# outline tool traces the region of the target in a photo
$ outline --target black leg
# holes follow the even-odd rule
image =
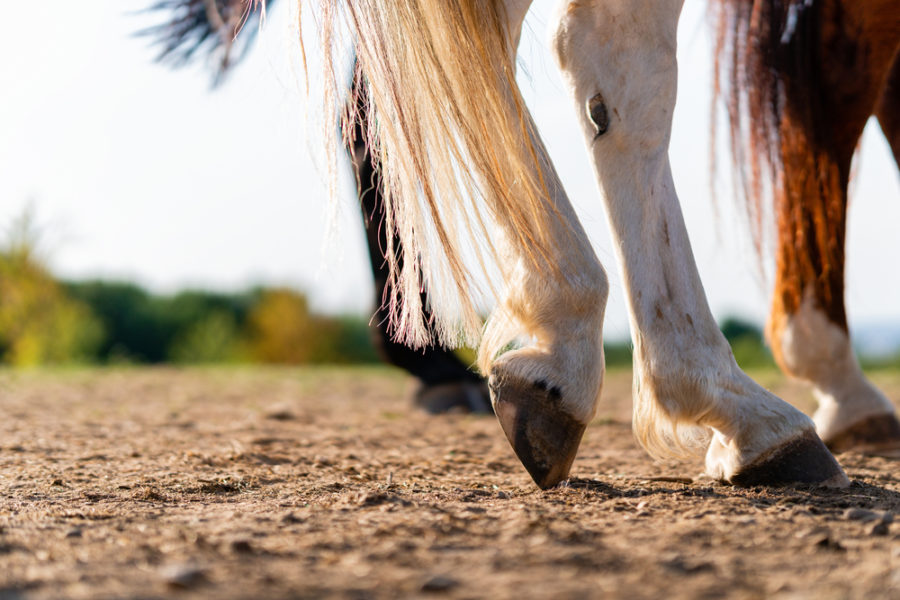
[[[490,413],[490,403],[486,385],[481,377],[469,369],[452,351],[435,344],[419,350],[415,350],[393,340],[387,330],[387,311],[383,302],[388,284],[388,269],[384,254],[387,247],[387,237],[382,187],[378,166],[364,143],[367,138],[365,129],[367,104],[359,102],[353,142],[348,149],[354,167],[375,287],[375,300],[378,307],[371,330],[375,347],[386,362],[403,369],[419,379],[422,385],[416,396],[416,403],[429,412],[445,412],[456,409]],[[353,98],[365,98],[362,84],[356,79]],[[396,236],[393,241],[394,251],[402,258],[402,248]],[[423,305],[427,307],[426,290],[423,294]]]

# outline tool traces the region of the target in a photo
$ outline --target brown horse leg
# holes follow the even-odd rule
[[[891,71],[886,80],[875,113],[882,129],[889,143],[898,166],[900,166],[900,50],[895,56]]]
[[[405,370],[417,378],[421,384],[414,397],[415,405],[431,413],[441,413],[455,410],[482,413],[492,413],[487,386],[482,378],[471,370],[449,350],[437,345],[415,350],[393,340],[388,329],[388,311],[383,305],[390,279],[384,254],[388,246],[381,178],[377,163],[366,146],[365,115],[359,115],[363,118],[357,119],[354,140],[348,149],[355,174],[375,288],[375,296],[378,307],[370,329],[374,345],[385,362]],[[364,91],[356,81],[353,98],[361,98]],[[400,242],[396,237],[393,241],[394,252],[403,254]],[[360,111],[368,110],[364,102],[358,105]],[[423,306],[427,306],[427,300],[423,298]]]
[[[892,3],[883,1],[832,0],[821,5],[822,28],[818,46],[823,68],[812,79],[819,88],[801,100],[791,99],[791,82],[786,85],[788,97],[783,114],[781,152],[785,170],[776,190],[776,210],[778,227],[776,281],[768,332],[776,359],[785,372],[812,384],[820,405],[814,417],[818,432],[834,452],[852,449],[878,451],[900,448],[900,426],[893,406],[865,377],[851,348],[844,304],[844,250],[847,192],[852,155],[867,119],[876,107],[881,87],[898,45],[898,28],[884,27],[885,19],[897,19]]]

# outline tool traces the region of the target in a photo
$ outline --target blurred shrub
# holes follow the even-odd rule
[[[631,342],[606,342],[604,345],[604,354],[607,367],[632,367],[632,349]]]
[[[106,335],[97,348],[97,360],[108,363],[124,362],[153,363],[167,362],[210,363],[245,361],[290,364],[321,363],[359,363],[378,362],[364,319],[356,317],[325,317],[311,313],[304,295],[286,288],[259,288],[235,294],[227,294],[203,291],[185,291],[172,296],[153,295],[133,283],[100,281],[66,283],[66,289],[72,296],[90,307],[102,323]]]
[[[726,318],[721,324],[721,330],[730,344],[736,361],[740,367],[744,369],[751,368],[774,367],[775,363],[771,353],[766,345],[760,328],[753,324],[737,318]]]
[[[371,342],[366,322],[360,318],[346,317],[341,318],[325,317],[311,313],[305,296],[293,290],[285,288],[263,290],[247,319],[247,344],[248,354],[251,359],[260,362],[286,364],[378,362]]]
[[[0,251],[0,361],[17,366],[79,362],[91,360],[103,336],[102,325],[92,314],[88,307],[70,298],[43,265],[37,253],[38,237],[32,215],[29,211],[14,223]]]
[[[107,335],[98,350],[98,359],[104,362],[142,362],[157,363],[171,360],[193,362],[213,362],[217,360],[233,360],[237,358],[239,332],[258,292],[227,294],[202,291],[185,291],[172,296],[154,296],[133,283],[101,281],[69,282],[66,287],[71,295],[88,305],[101,320]]]
[[[206,364],[234,362],[242,358],[240,335],[234,315],[228,312],[220,310],[213,310],[176,337],[169,351],[169,359],[175,362],[197,364]]]
[[[260,288],[233,294],[191,290],[168,296],[153,295],[134,283],[103,281],[57,283],[36,254],[38,236],[30,211],[15,223],[0,246],[0,362],[23,365],[90,361],[115,362],[149,362],[216,363],[242,361],[288,364],[330,363],[378,363],[367,321],[361,317],[332,317],[313,314],[304,295],[288,288]],[[727,318],[721,326],[739,365],[745,368],[769,367],[775,365],[758,327],[741,319]],[[631,343],[611,343],[605,345],[607,366],[630,366],[632,358]],[[475,359],[461,350],[460,355],[471,361]]]
[[[89,281],[66,284],[68,292],[74,297],[88,305],[102,322],[106,334],[97,351],[97,358],[104,362],[136,361],[159,362],[165,358],[165,349],[170,333],[161,321],[165,320],[164,311],[154,311],[150,295],[137,285],[117,282]]]
[[[248,348],[250,356],[255,360],[272,363],[297,364],[309,362],[316,353],[315,345],[321,342],[321,331],[310,315],[306,298],[302,295],[288,289],[274,289],[264,291],[248,317]]]
[[[368,322],[365,318],[358,316],[344,316],[336,319],[337,325],[337,334],[334,340],[334,346],[333,363],[380,363],[381,361],[373,344]]]

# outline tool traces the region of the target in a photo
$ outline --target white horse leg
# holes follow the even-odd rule
[[[876,452],[886,450],[896,450],[900,444],[900,428],[893,405],[864,375],[853,351],[847,331],[830,320],[811,294],[807,294],[795,314],[773,314],[773,344],[780,364],[788,374],[810,383],[820,406],[813,417],[819,434],[834,451],[856,450]]]
[[[740,370],[710,312],[695,265],[671,175],[667,153],[676,91],[676,27],[683,0],[563,0],[553,40],[554,50],[579,113],[616,244],[631,314],[635,367],[634,425],[638,438],[652,454],[672,453],[684,439],[676,429],[695,430],[699,427],[713,431],[706,457],[707,472],[716,477],[745,485],[803,482],[846,485],[846,476],[815,433],[811,419],[757,385]]]
[[[488,374],[494,408],[503,429],[516,453],[537,484],[544,489],[566,478],[586,426],[595,413],[603,376],[602,325],[608,290],[607,278],[540,142],[536,140],[545,181],[552,201],[561,218],[554,221],[553,236],[560,242],[553,245],[560,255],[549,257],[553,264],[536,270],[522,249],[510,244],[504,245],[506,279],[509,283],[503,299],[487,324],[480,352],[483,371]],[[507,4],[511,35],[516,41],[530,0],[510,0]],[[525,346],[503,353],[502,349],[517,337],[523,336],[528,338]],[[549,277],[554,268],[563,270],[563,277]],[[509,238],[501,221],[498,238]]]

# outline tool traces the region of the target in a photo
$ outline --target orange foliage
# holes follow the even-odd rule
[[[301,364],[315,362],[330,362],[334,359],[333,342],[336,334],[337,326],[333,321],[311,314],[305,296],[293,290],[282,288],[265,290],[248,318],[249,336],[249,353],[252,359],[259,362],[289,364]]]

